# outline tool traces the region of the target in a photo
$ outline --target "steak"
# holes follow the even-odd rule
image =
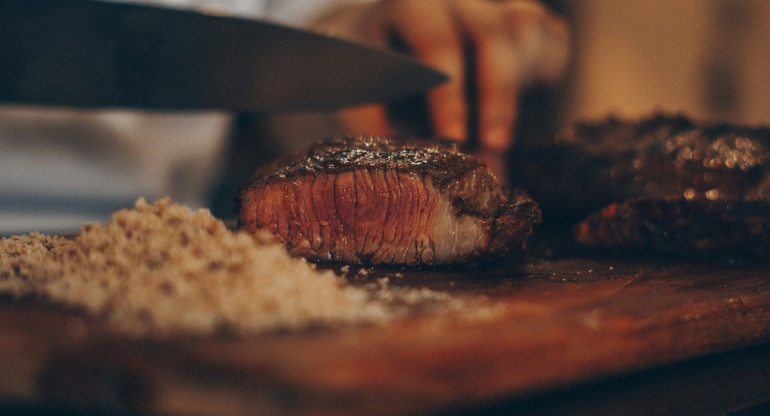
[[[748,201],[732,202],[697,199],[689,200],[681,197],[659,198],[644,198],[640,197],[621,203],[612,204],[593,214],[575,227],[575,237],[579,243],[591,246],[608,246],[618,249],[645,250],[678,254],[717,254],[721,259],[762,258],[770,257],[770,201]]]
[[[540,212],[535,202],[520,191],[508,200],[493,174],[480,160],[459,151],[454,143],[411,139],[403,140],[368,137],[350,137],[317,144],[306,151],[285,157],[260,168],[245,185],[239,195],[239,227],[251,234],[266,229],[284,243],[292,254],[316,260],[354,263],[417,266],[436,266],[506,257],[520,252],[534,225],[540,222]]]
[[[545,223],[558,227],[569,227],[585,219],[574,230],[576,239],[583,244],[647,248],[665,252],[714,252],[741,247],[748,242],[770,241],[767,225],[760,224],[763,218],[768,218],[770,194],[770,129],[726,125],[702,125],[682,116],[657,115],[646,120],[634,121],[614,118],[592,123],[580,123],[557,136],[555,143],[519,148],[512,166],[515,184],[529,190],[542,207]],[[758,254],[765,248],[745,252]]]

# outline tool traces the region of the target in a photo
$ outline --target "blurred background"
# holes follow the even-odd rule
[[[652,111],[683,112],[699,120],[754,124],[770,123],[770,81],[766,69],[770,64],[770,2],[759,0],[681,0],[677,1],[653,0],[642,2],[619,2],[608,0],[568,1],[566,10],[573,28],[573,59],[564,106],[564,124],[580,119],[604,117],[609,113],[630,117],[649,115]]]

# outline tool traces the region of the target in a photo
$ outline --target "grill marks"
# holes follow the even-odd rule
[[[518,198],[514,203],[506,200],[493,175],[478,161],[457,151],[456,147],[428,142],[402,142],[361,138],[350,138],[328,144],[318,144],[305,154],[287,157],[259,170],[240,195],[239,226],[248,232],[269,231],[282,241],[293,254],[318,260],[411,266],[449,264],[487,257],[497,257],[520,251],[533,225],[539,221],[539,210],[529,198]],[[499,215],[504,213],[511,232],[496,226]],[[509,208],[522,204],[518,211]]]

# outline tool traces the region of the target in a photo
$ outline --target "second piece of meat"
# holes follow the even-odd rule
[[[513,165],[515,183],[531,192],[543,208],[545,225],[566,228],[580,222],[575,228],[575,238],[583,244],[684,253],[733,252],[760,255],[770,244],[769,206],[770,194],[770,130],[721,124],[713,125],[698,124],[683,116],[658,115],[652,118],[636,121],[611,118],[598,122],[577,124],[557,137],[556,143],[517,149]],[[765,247],[746,251],[737,248],[758,245]]]

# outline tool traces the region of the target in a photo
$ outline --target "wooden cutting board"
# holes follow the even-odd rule
[[[645,414],[695,410],[721,413],[770,400],[770,347],[740,348],[770,342],[770,266],[728,267],[714,264],[680,263],[662,259],[632,260],[572,258],[552,261],[538,260],[491,270],[456,272],[398,271],[404,277],[394,277],[394,270],[373,271],[366,279],[390,276],[392,285],[423,286],[459,293],[488,295],[501,310],[484,318],[470,310],[466,318],[420,314],[385,326],[330,328],[300,333],[273,334],[245,339],[223,336],[212,339],[179,339],[167,341],[128,340],[111,334],[100,321],[33,301],[0,300],[0,397],[6,405],[18,408],[49,406],[174,414],[272,414],[323,415],[473,413],[527,409],[526,413],[560,414],[566,408],[581,414],[619,414]],[[685,389],[685,398],[674,388]]]

